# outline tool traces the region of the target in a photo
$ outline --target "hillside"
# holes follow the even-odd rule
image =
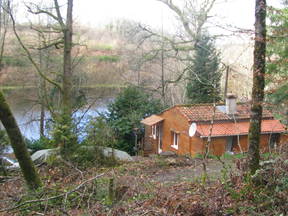
[[[145,215],[149,216],[164,215],[170,216],[175,215],[185,215],[189,216],[206,215],[276,215],[287,212],[287,162],[286,150],[282,154],[274,155],[263,155],[262,159],[267,160],[260,171],[261,175],[253,180],[258,184],[244,178],[245,168],[245,161],[242,156],[225,156],[220,159],[208,159],[208,178],[203,178],[202,159],[186,157],[163,157],[159,156],[147,158],[135,157],[134,162],[124,163],[112,168],[107,167],[77,168],[64,161],[52,160],[40,167],[41,178],[45,181],[45,188],[33,194],[25,193],[23,180],[18,177],[18,172],[6,178],[1,177],[2,184],[0,208],[1,215],[37,214],[54,215],[111,215],[115,216],[132,215]]]
[[[106,37],[109,32],[101,31],[95,31],[90,29],[79,27],[74,39],[79,45],[74,47],[74,73],[80,78],[81,76],[81,85],[87,86],[91,86],[99,84],[120,84],[122,83],[119,71],[121,67],[125,67],[121,63],[120,53],[117,40]],[[0,77],[0,85],[7,86],[38,86],[39,78],[34,68],[20,47],[10,29],[7,38],[6,53],[5,51],[4,55]],[[29,47],[35,61],[40,65],[40,54],[42,57],[42,61],[47,62],[42,66],[45,73],[52,77],[56,76],[61,66],[62,57],[58,50],[53,48],[44,51],[36,50],[39,45],[39,38],[37,38],[37,34],[27,26],[22,26],[19,31],[23,41],[27,47]],[[107,38],[104,41],[103,38]]]
[[[132,28],[133,24],[129,24],[125,23],[118,26],[96,29],[80,26],[75,27],[76,31],[74,38],[77,44],[74,48],[74,72],[77,78],[75,84],[88,87],[103,86],[118,86],[127,83],[140,84],[149,89],[155,92],[155,96],[159,97],[161,86],[161,60],[159,56],[147,61],[154,53],[148,50],[155,45],[151,42],[146,44],[143,48],[139,49],[138,45],[127,36],[127,26]],[[249,99],[252,80],[251,76],[252,54],[252,46],[248,44],[228,44],[219,46],[221,54],[222,62],[230,66],[231,69],[229,74],[228,91],[237,94],[241,100]],[[35,70],[19,46],[10,29],[7,39],[7,51],[4,55],[0,77],[0,84],[3,86],[38,86],[39,78]],[[20,26],[19,33],[23,38],[24,42],[30,49],[36,62],[40,63],[39,55],[42,55],[42,62],[48,61],[43,66],[48,76],[57,79],[62,60],[59,49],[52,48],[41,52],[37,49],[39,40],[36,33],[26,26]],[[183,80],[177,83],[167,85],[166,90],[171,104],[180,103],[185,103],[185,86],[187,81]],[[176,79],[180,76],[183,65],[171,58],[166,58],[164,66],[165,77],[167,81]],[[224,92],[226,70],[224,70],[222,75],[221,88]]]

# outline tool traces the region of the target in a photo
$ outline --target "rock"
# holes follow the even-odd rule
[[[158,155],[167,157],[176,156],[176,153],[171,151],[164,151],[166,152],[162,152]]]
[[[114,149],[107,147],[97,147],[103,151],[104,156],[109,157],[113,155],[114,154],[115,159],[121,161],[133,161],[133,158],[126,152],[115,149]],[[53,148],[55,149],[50,149],[40,150],[34,153],[31,157],[33,162],[37,164],[47,161],[48,157],[53,154],[58,154],[59,152],[59,148]]]
[[[115,149],[108,147],[101,146],[97,146],[97,148],[103,152],[104,156],[109,157],[110,157],[114,154],[115,159],[121,161],[134,161],[134,159],[126,152],[116,149]],[[92,150],[95,148],[92,146],[83,146],[81,147],[87,149]]]
[[[101,148],[103,151],[104,156],[108,157],[113,155],[114,154],[115,159],[121,161],[133,161],[133,158],[126,152],[119,150],[108,147],[98,147]]]
[[[59,153],[59,148],[56,148],[52,149],[48,149],[40,150],[34,153],[31,157],[32,161],[36,164],[39,164],[43,162],[47,161],[47,160],[50,155]]]

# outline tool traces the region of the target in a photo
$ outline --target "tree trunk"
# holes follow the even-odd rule
[[[261,133],[262,108],[262,104],[264,99],[265,73],[265,64],[266,42],[266,0],[256,0],[255,15],[256,19],[255,26],[255,36],[254,55],[253,78],[252,100],[251,111],[251,116],[249,132],[249,149],[248,153],[249,169],[250,173],[254,174],[259,167],[259,162],[260,158],[259,151],[259,145]]]
[[[39,96],[38,96],[40,104],[40,126],[39,124],[40,130],[40,138],[43,137],[44,137],[45,117],[45,103],[44,96],[45,98],[46,81],[41,77],[40,76],[39,85]],[[41,70],[43,71],[43,55],[42,50],[39,50],[39,62]],[[41,39],[38,33],[38,40],[40,41]]]
[[[40,127],[39,125],[40,129],[40,137],[44,137],[45,135],[45,106],[43,101],[42,99],[40,106]],[[43,86],[40,87],[43,88]]]
[[[73,139],[72,132],[72,91],[73,87],[72,78],[73,74],[71,54],[73,44],[72,43],[73,25],[72,27],[73,19],[72,15],[73,5],[73,0],[68,0],[67,13],[65,28],[63,31],[64,35],[64,41],[63,72],[62,91],[63,89],[62,96],[62,118],[61,116],[62,125],[65,125],[63,133],[66,139],[61,141],[61,153],[65,156],[68,152],[68,150],[72,148],[74,137]]]
[[[72,111],[72,103],[71,99],[72,95],[72,84],[73,86],[72,79],[72,62],[71,57],[72,45],[72,36],[73,32],[72,25],[72,16],[73,0],[68,0],[67,14],[66,21],[66,25],[64,31],[64,49],[63,70],[63,94],[62,98],[63,108],[63,112],[66,114],[71,115]]]
[[[41,187],[41,182],[30,156],[19,128],[15,119],[6,101],[2,92],[0,90],[0,119],[7,132],[8,135],[15,155],[18,161],[23,174],[27,184],[30,189],[36,189],[40,187]]]

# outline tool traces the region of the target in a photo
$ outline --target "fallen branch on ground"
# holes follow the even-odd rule
[[[81,187],[90,182],[105,175],[107,173],[103,173],[84,181],[76,187],[73,189],[67,192],[54,196],[42,199],[32,200],[26,201],[20,204],[13,207],[2,209],[0,209],[0,212],[2,212],[14,210],[19,208],[25,205],[29,204],[42,202],[46,202],[50,200],[56,199],[60,197],[66,197],[72,193],[80,189]]]

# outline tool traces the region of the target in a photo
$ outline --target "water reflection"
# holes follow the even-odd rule
[[[32,89],[10,90],[4,92],[8,102],[17,121],[21,131],[23,135],[29,139],[38,139],[40,132],[39,124],[40,114],[40,107],[37,101],[37,89],[30,88]],[[107,105],[112,102],[115,96],[120,90],[119,88],[87,88],[82,91],[84,91],[88,102],[88,105],[74,113],[74,117],[81,118],[80,126],[81,125],[83,126],[88,119],[88,117],[93,117],[97,116],[101,113],[107,111]],[[50,118],[50,114],[46,111],[45,118],[47,122]]]

